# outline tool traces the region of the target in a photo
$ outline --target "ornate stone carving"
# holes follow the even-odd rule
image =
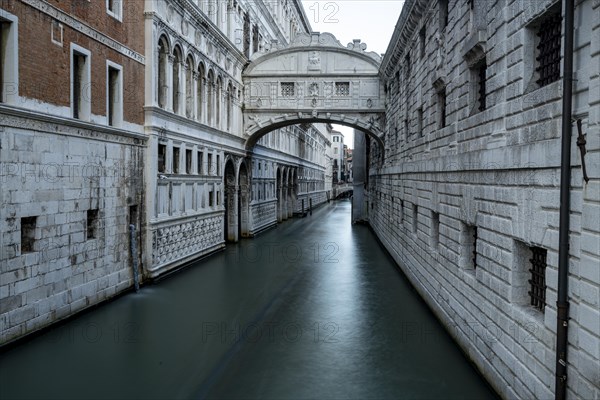
[[[321,62],[320,53],[317,51],[312,51],[309,53],[308,64],[308,69],[310,70],[317,71],[321,70]]]
[[[222,237],[223,216],[219,215],[210,217],[202,218],[180,224],[159,228],[152,233],[152,252],[153,266],[160,266],[165,265],[183,258],[209,249],[221,243]]]
[[[277,208],[275,202],[269,202],[256,205],[253,205],[251,210],[252,214],[253,228],[255,229],[259,229],[271,223],[276,222],[277,216]]]
[[[261,52],[256,53],[252,58],[256,58],[267,52],[271,52],[285,48],[304,47],[309,47],[313,48],[318,47],[341,48],[359,52],[381,63],[381,56],[374,52],[366,52],[367,45],[359,40],[356,40],[345,47],[330,33],[324,33],[314,32],[312,33],[301,33],[296,36],[289,45],[282,44],[277,41],[272,41],[270,46],[265,46],[265,49]],[[319,51],[313,49],[313,52],[309,53],[309,63],[320,64]]]
[[[185,18],[183,18],[181,24],[181,31],[183,35],[183,36],[187,36],[189,33],[189,24]]]

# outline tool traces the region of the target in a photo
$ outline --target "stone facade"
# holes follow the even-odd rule
[[[65,2],[53,0],[0,1],[1,66],[0,139],[0,170],[2,207],[0,211],[0,344],[12,341],[133,287],[133,266],[137,260],[140,280],[155,278],[201,256],[223,248],[226,242],[255,234],[299,212],[303,199],[314,206],[326,200],[324,182],[329,131],[309,125],[272,131],[249,145],[242,129],[243,71],[251,56],[277,43],[288,44],[300,33],[310,33],[310,26],[299,1],[119,1]],[[138,254],[131,256],[129,225],[134,225]]]
[[[309,124],[304,127],[288,127],[268,133],[258,138],[249,147],[243,129],[242,104],[244,97],[242,72],[250,57],[275,43],[288,43],[300,33],[308,33],[310,28],[299,2],[192,2],[171,0],[162,2],[145,2],[145,23],[146,51],[151,62],[146,63],[146,132],[149,136],[148,159],[146,174],[147,187],[148,231],[146,246],[152,249],[145,261],[147,277],[153,278],[180,266],[193,259],[224,247],[226,242],[253,235],[291,216],[295,210],[296,199],[313,195],[315,205],[322,202],[324,187],[315,181],[324,179],[326,134],[321,134]],[[189,240],[178,241],[183,232],[188,232]],[[211,230],[213,225],[218,226],[216,233]]]
[[[561,3],[551,1],[407,0],[381,68],[385,81],[387,120],[384,149],[371,145],[369,175],[362,180],[368,185],[365,207],[357,211],[356,219],[368,218],[370,225],[411,282],[490,383],[505,398],[550,398],[554,397],[559,208],[562,71],[544,81],[545,72],[538,70],[539,40],[544,25],[561,14]],[[570,310],[568,361],[568,398],[595,399],[600,397],[600,219],[600,90],[600,2],[593,0],[576,1],[575,22],[575,57],[574,118],[580,119],[587,142],[586,164],[590,182],[582,180],[581,158],[576,145],[577,126],[572,144],[572,185],[569,292]],[[541,304],[532,307],[533,258],[545,258],[545,279]]]
[[[144,216],[144,175],[143,94],[136,89],[143,85],[144,61],[143,39],[133,33],[142,29],[142,10],[139,2],[110,11],[105,2],[79,2],[75,5],[56,1],[0,1],[2,75],[0,114],[0,329],[0,344],[16,339],[116,295],[133,285],[133,259],[131,255],[129,225],[136,226],[136,240],[140,243],[144,235],[141,229]]]

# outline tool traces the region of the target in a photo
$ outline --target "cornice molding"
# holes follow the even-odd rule
[[[148,136],[144,134],[109,126],[96,124],[75,119],[57,116],[2,104],[0,107],[0,125],[4,126],[24,128],[33,131],[37,131],[55,135],[78,137],[87,139],[131,145],[144,146]],[[60,125],[64,129],[57,130],[55,125]]]
[[[396,26],[388,47],[381,64],[380,73],[384,79],[393,76],[395,70],[409,47],[409,43],[411,38],[418,27],[420,22],[425,15],[426,18],[427,12],[434,0],[406,0]]]

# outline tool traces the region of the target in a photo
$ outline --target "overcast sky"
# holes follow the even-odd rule
[[[404,2],[403,0],[302,0],[306,13],[314,31],[333,33],[344,46],[354,39],[360,39],[367,44],[367,51],[374,51],[381,54],[386,51]],[[336,125],[335,129],[344,132],[344,143],[353,148],[353,132],[352,128]]]

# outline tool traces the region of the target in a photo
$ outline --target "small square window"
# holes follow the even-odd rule
[[[541,87],[547,85],[560,79],[561,43],[561,36],[562,18],[560,12],[553,12],[542,21],[536,33],[538,43],[536,47],[536,62],[537,60],[536,72],[538,77],[537,84]]]
[[[21,218],[21,254],[30,253],[34,251],[35,235],[37,217],[27,217]]]
[[[543,312],[545,308],[546,290],[545,272],[547,264],[547,250],[539,247],[530,247],[530,249],[532,256],[529,261],[530,263],[530,267],[529,271],[531,275],[529,280],[530,288],[528,293],[530,298],[530,304],[535,308]]]
[[[99,212],[97,209],[87,211],[86,232],[86,239],[93,239],[97,237],[98,225],[98,216]]]
[[[51,23],[51,41],[52,43],[61,47],[63,46],[63,26],[59,21],[55,20],[54,19]]]

